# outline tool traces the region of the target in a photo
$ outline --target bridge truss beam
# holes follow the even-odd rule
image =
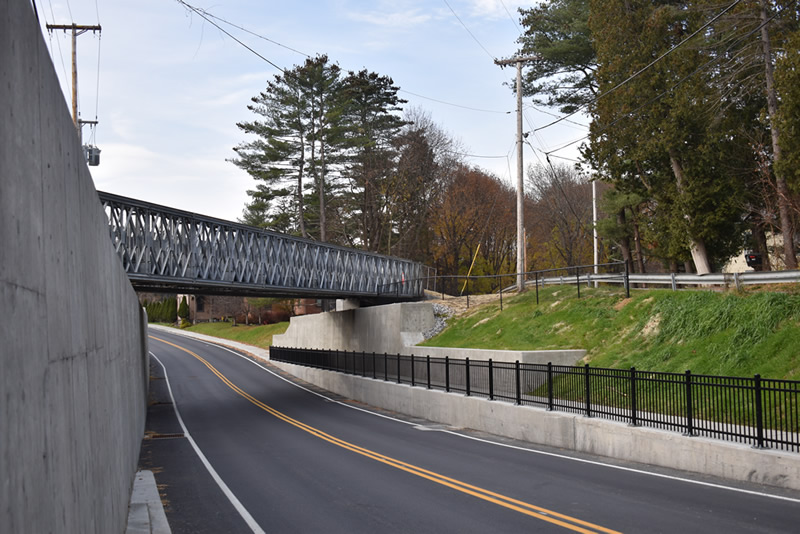
[[[142,291],[261,296],[374,299],[378,301],[417,300],[423,295],[423,278],[427,276],[427,267],[416,262],[298,238],[103,192],[98,192],[108,218],[111,241],[134,287]]]

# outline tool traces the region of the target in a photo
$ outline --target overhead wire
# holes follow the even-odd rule
[[[633,116],[641,110],[665,96],[687,80],[713,63],[719,60],[719,56],[715,56],[699,66],[694,70],[678,80],[671,86],[648,100],[636,108],[618,117],[609,123],[601,126],[595,132],[600,133],[615,125],[624,119]],[[737,44],[759,31],[777,17],[777,13],[732,43],[727,47],[726,52],[730,50]],[[590,138],[588,134],[544,154],[549,155],[573,145],[585,139]]]
[[[607,91],[605,91],[589,101],[577,107],[576,110],[558,119],[539,128],[541,130],[548,128],[566,119],[575,115],[588,105],[595,102],[619,89],[649,69],[707,28],[725,14],[739,4],[743,0],[736,0],[683,40],[671,48],[639,70]]]
[[[493,61],[497,58],[489,52],[486,48],[469,29],[451,6],[447,0],[442,0],[447,6],[459,22],[473,39]]]
[[[197,8],[183,0],[175,0],[188,9],[196,13],[207,20],[212,18],[233,27],[266,41],[306,57],[311,57],[311,56],[290,46],[284,44],[252,31],[242,26],[215,15],[201,8]],[[500,114],[509,114],[513,112],[509,111],[491,110],[473,107],[446,101],[426,96],[404,89],[398,90],[416,97],[442,104],[478,112]],[[222,30],[225,34],[229,36],[249,51],[279,70],[286,74],[288,72],[279,67],[226,31]]]

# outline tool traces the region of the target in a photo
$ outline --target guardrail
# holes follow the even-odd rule
[[[635,369],[614,369],[585,366],[566,366],[485,361],[445,357],[440,358],[341,351],[270,347],[270,359],[396,383],[526,405],[626,422],[633,426],[645,426],[681,432],[688,436],[701,436],[750,444],[759,448],[771,448],[800,452],[800,381],[766,379],[761,377],[735,377],[642,371]]]

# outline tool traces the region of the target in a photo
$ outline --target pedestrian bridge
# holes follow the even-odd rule
[[[426,266],[416,262],[298,238],[103,192],[98,193],[108,219],[111,241],[134,288],[143,291],[230,295],[331,298],[356,298],[378,302],[417,300],[423,296],[423,280],[428,274]]]

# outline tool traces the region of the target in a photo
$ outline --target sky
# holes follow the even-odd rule
[[[82,120],[99,121],[97,127],[82,126],[83,141],[101,148],[100,165],[90,168],[97,189],[227,220],[239,219],[255,180],[227,160],[234,157],[233,146],[251,140],[235,124],[256,119],[246,106],[280,71],[174,0],[139,0],[132,2],[101,0],[35,0],[46,42],[67,99],[71,99],[71,39],[68,32],[45,30],[45,24],[102,25],[102,33],[87,32],[77,38],[79,111]],[[508,84],[514,83],[515,69],[495,66],[493,58],[511,58],[517,51],[520,32],[518,7],[531,7],[537,2],[513,0],[239,0],[204,3],[200,0],[185,1],[252,33],[218,22],[222,27],[266,59],[285,70],[303,63],[307,55],[325,54],[345,71],[367,69],[392,78],[409,106],[418,108],[464,146],[468,163],[494,173],[510,184],[516,184],[516,98]],[[587,128],[564,122],[529,135],[524,151],[525,165],[545,160],[542,153],[584,137]],[[533,109],[528,98],[524,101],[526,133],[552,122],[555,110]],[[578,158],[577,143],[554,154],[566,158]],[[587,118],[571,118],[586,125]]]

